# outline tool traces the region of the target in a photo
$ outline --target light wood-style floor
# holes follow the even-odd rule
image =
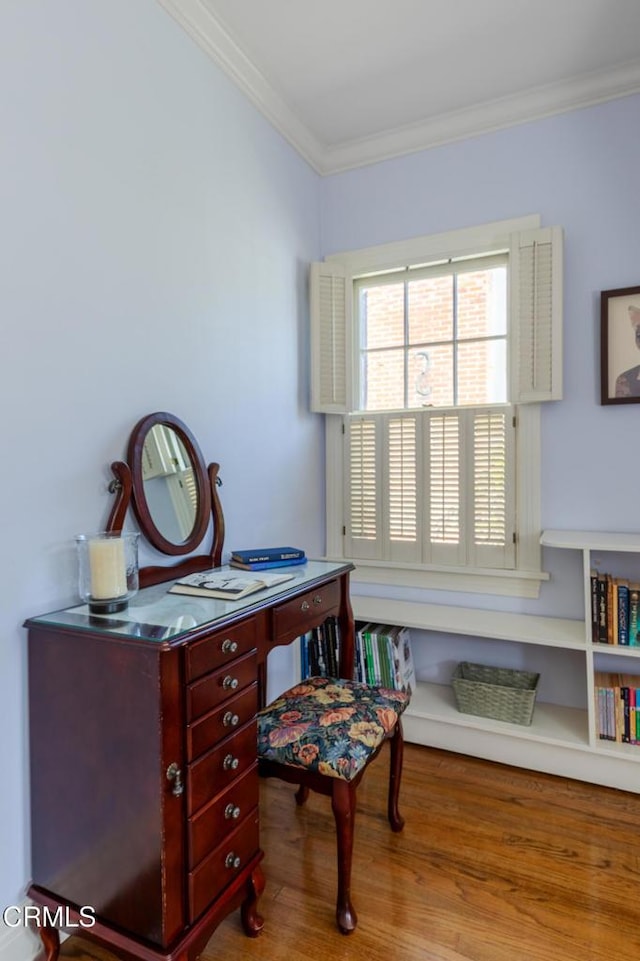
[[[640,796],[407,744],[401,799],[406,825],[401,835],[392,834],[385,817],[388,755],[385,751],[368,773],[359,791],[353,890],[360,925],[351,937],[340,936],[334,925],[335,837],[329,799],[312,795],[304,808],[296,808],[291,787],[275,780],[262,783],[262,843],[266,856],[263,862],[267,885],[260,903],[266,926],[255,941],[243,935],[237,913],[227,918],[214,934],[201,957],[202,961],[450,961],[603,961],[636,956],[640,947]],[[112,961],[113,956],[73,937],[64,946],[62,956],[75,961]]]

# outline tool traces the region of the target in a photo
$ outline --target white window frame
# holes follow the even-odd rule
[[[329,256],[324,262],[343,279],[346,290],[353,287],[353,278],[406,265],[510,249],[509,280],[509,338],[513,340],[509,373],[509,396],[518,420],[516,462],[517,568],[509,570],[487,569],[358,559],[352,579],[355,583],[538,597],[540,582],[549,578],[541,569],[540,530],[540,402],[561,397],[561,317],[562,301],[560,228],[547,228],[553,232],[552,257],[545,269],[553,270],[552,298],[547,326],[542,326],[542,351],[537,350],[537,329],[530,337],[531,317],[538,308],[530,286],[522,285],[518,274],[521,247],[541,240],[539,215],[525,217]],[[346,296],[345,335],[341,341],[337,392],[331,380],[328,397],[321,397],[317,362],[312,362],[312,408],[326,413],[326,486],[327,556],[344,559],[345,471],[343,413],[357,409],[356,401],[358,352],[353,297]],[[312,283],[312,351],[318,352],[321,338],[314,317],[313,291],[317,291],[318,283]],[[540,372],[537,361],[545,350],[551,364]],[[323,265],[314,265],[314,270],[320,271]],[[525,364],[517,362],[524,354]],[[527,268],[524,260],[523,277]]]

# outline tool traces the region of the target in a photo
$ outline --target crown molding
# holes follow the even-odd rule
[[[231,79],[276,129],[319,174],[328,175],[389,159],[600,103],[640,92],[640,58],[611,69],[590,73],[568,81],[545,85],[517,94],[431,117],[417,123],[394,128],[372,136],[329,145],[320,142],[237,45],[202,0],[157,0],[160,4]]]
[[[346,142],[325,148],[320,168],[323,174],[334,173],[374,163],[415,152],[586,107],[640,92],[640,60],[635,60],[616,68],[586,75],[570,81],[541,86],[522,93],[478,104],[468,108],[435,116],[418,123],[396,128],[371,137]]]
[[[178,22],[197,44],[230,78],[267,119],[317,172],[321,172],[318,161],[323,152],[322,146],[243,52],[201,0],[158,0],[159,4]]]

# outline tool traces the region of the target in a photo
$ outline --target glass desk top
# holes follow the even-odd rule
[[[114,636],[137,638],[147,641],[174,642],[195,629],[243,616],[260,609],[273,599],[286,600],[288,596],[329,577],[346,573],[352,569],[352,564],[310,560],[302,565],[278,569],[276,573],[292,573],[292,579],[276,586],[262,589],[239,600],[233,601],[168,593],[175,580],[169,581],[140,590],[130,601],[127,610],[109,615],[91,613],[87,605],[76,606],[31,618],[26,621],[26,627],[61,626]]]

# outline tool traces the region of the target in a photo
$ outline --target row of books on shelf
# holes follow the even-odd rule
[[[390,689],[414,692],[417,685],[411,645],[411,636],[408,628],[381,624],[363,624],[357,628],[355,639],[355,679],[361,682]],[[328,617],[324,623],[301,637],[301,674],[303,678],[313,676],[339,676],[339,627],[336,617]]]
[[[301,674],[302,678],[317,676],[334,677],[339,677],[339,654],[340,646],[339,625],[336,616],[330,616],[319,626],[301,636],[300,640],[301,650]]]
[[[597,643],[635,647],[640,647],[640,584],[592,570],[591,575],[591,614],[592,642]]]
[[[640,676],[615,673],[595,672],[594,678],[597,727],[598,737],[604,740],[640,745]]]
[[[411,643],[411,635],[408,627],[369,623],[358,627],[356,634],[356,678],[367,683],[392,689],[414,692],[416,687],[416,680]]]

